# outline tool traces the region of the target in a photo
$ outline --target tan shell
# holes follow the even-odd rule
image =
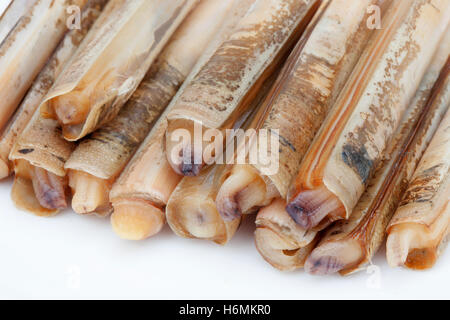
[[[18,209],[26,211],[32,213],[37,216],[42,217],[50,217],[56,215],[60,210],[53,210],[42,207],[36,197],[34,191],[31,180],[24,178],[20,176],[15,176],[13,184],[11,191],[11,198],[14,204]]]
[[[241,219],[236,219],[232,221],[227,221],[223,220],[216,208],[215,204],[215,200],[218,188],[222,184],[217,180],[223,179],[224,173],[227,169],[227,165],[215,165],[201,172],[198,176],[192,177],[184,177],[173,192],[168,202],[166,209],[166,215],[167,221],[172,230],[179,236],[187,238],[197,238],[187,231],[179,215],[186,211],[186,206],[193,202],[201,201],[201,208],[207,208],[215,212],[216,230],[216,234],[210,238],[201,238],[205,240],[212,240],[219,244],[226,244],[232,238],[241,222]],[[201,194],[207,197],[203,199],[198,199],[195,191],[200,190]],[[186,218],[196,220],[197,216],[191,216]],[[192,195],[193,199],[190,198]]]
[[[79,125],[63,125],[63,133],[65,138],[72,141],[78,140],[115,117],[121,108],[135,90],[145,75],[148,69],[175,30],[198,0],[175,0],[171,1],[157,0],[153,1],[141,0],[130,1],[120,0],[114,0],[109,3],[100,17],[81,45],[79,49],[69,65],[58,79],[49,96],[49,102],[41,107],[42,115],[48,118],[52,113],[49,105],[53,99],[75,91],[83,92],[85,86],[94,81],[96,85],[94,93],[86,99],[91,102],[88,107],[89,111],[84,122]]]
[[[369,187],[363,194],[348,221],[339,221],[332,227],[328,229],[320,244],[349,239],[357,239],[362,249],[363,255],[360,261],[348,268],[341,270],[341,274],[346,274],[356,271],[370,261],[382,243],[385,237],[386,228],[394,213],[404,193],[418,163],[444,116],[450,101],[450,78],[449,74],[450,60],[447,59],[450,52],[450,35],[448,32],[441,43],[442,43],[425,75],[417,92],[403,118],[401,124],[384,154],[381,162],[372,179],[368,183]]]
[[[151,68],[133,95],[119,113],[117,117],[83,140],[73,153],[66,164],[66,169],[72,169],[86,172],[97,177],[109,180],[117,177],[146,136],[158,118],[172,99],[207,46],[220,28],[227,13],[234,1],[208,0],[201,2],[190,14],[179,28]]]
[[[390,138],[397,128],[410,101],[417,89],[450,19],[450,9],[445,0],[431,3],[425,0],[418,1],[401,1],[390,7],[382,29],[376,31],[367,48],[338,98],[336,103],[321,128],[304,159],[292,189],[293,193],[324,186],[345,206],[343,215],[332,219],[349,218],[358,200],[366,188],[375,168],[379,162]]]
[[[224,23],[217,35],[205,51],[172,101],[145,139],[116,182],[113,186],[110,195],[111,200],[122,198],[142,198],[150,201],[154,204],[160,206],[165,206],[171,193],[175,188],[181,178],[175,174],[166,158],[164,143],[165,134],[167,127],[167,116],[179,96],[184,90],[188,84],[210,57],[222,42],[232,31],[242,16],[254,2],[256,0],[234,0],[233,6]],[[165,176],[170,175],[169,184],[161,184],[159,179],[161,175]]]
[[[421,160],[416,170],[399,207],[389,226],[389,229],[396,225],[404,223],[415,223],[430,226],[442,215],[447,215],[447,224],[450,224],[450,210],[449,206],[450,182],[450,109],[449,109]],[[450,90],[447,85],[447,91]]]
[[[104,6],[109,0],[89,0],[83,9],[81,17],[82,21],[81,29],[75,29],[66,34],[64,38],[36,79],[16,112],[0,136],[0,160],[3,161],[8,168],[4,173],[4,177],[10,173],[12,166],[8,159],[11,150],[13,145],[24,129],[32,117],[35,111],[41,103],[55,81],[57,76],[61,73],[65,65],[75,52],[79,44],[100,14]]]
[[[241,221],[241,217],[230,221],[222,217],[217,209],[216,204],[217,194],[224,181],[229,175],[232,166],[225,164],[215,164],[201,172],[196,176],[183,178],[170,196],[166,209],[166,214],[167,220],[172,230],[179,236],[190,238],[197,238],[205,240],[210,240],[223,245],[230,241],[234,235]],[[269,93],[279,71],[277,69],[263,84],[257,95],[249,104],[250,113],[241,117],[234,125],[234,128],[242,128],[247,129],[252,128],[261,116],[261,112],[262,102]],[[215,225],[214,235],[208,236],[201,236],[193,234],[188,230],[187,223],[195,224],[200,229],[204,230],[204,225],[197,222],[206,219],[209,226],[213,220]],[[244,147],[245,141],[241,140],[237,147],[239,149]],[[254,213],[254,208],[250,208],[244,214]],[[203,218],[199,218],[200,214]],[[205,210],[207,214],[203,213]]]
[[[345,206],[347,219],[351,213],[357,201],[362,194],[375,167],[379,161],[389,139],[398,126],[402,116],[410,100],[413,96],[443,34],[447,29],[450,18],[450,7],[446,0],[429,2],[423,0],[414,2],[405,20],[396,32],[387,50],[377,66],[372,78],[361,95],[357,105],[343,131],[341,132],[324,171],[323,181],[329,190],[336,194]],[[364,160],[358,161],[361,156]]]
[[[74,143],[64,140],[61,136],[61,130],[56,120],[42,118],[37,110],[18,140],[14,145],[9,158],[11,160],[23,159],[29,162],[33,165],[42,168],[59,176],[65,176],[64,165],[75,147]]]
[[[450,187],[450,110],[449,109],[421,160],[415,172],[401,203],[388,227],[387,252],[387,259],[390,265],[395,266],[403,265],[409,268],[422,270],[432,267],[447,245],[450,232],[450,204],[449,199]]]
[[[0,107],[0,129],[2,129],[20,103],[23,97],[35,78],[47,61],[49,57],[64,35],[67,30],[66,23],[66,7],[72,5],[79,5],[81,8],[88,0],[64,0],[60,1],[48,0],[40,0],[31,5],[25,16],[22,16],[8,35],[1,43],[0,48],[0,94],[1,98]]]
[[[256,247],[258,251],[264,259],[267,262],[275,268],[282,271],[293,271],[304,267],[305,261],[317,243],[318,237],[306,246],[291,250],[275,250],[272,248],[267,246],[267,242],[266,237],[277,237],[278,233],[273,233],[271,229],[263,227],[260,227],[255,231]],[[275,253],[278,258],[273,258]],[[280,242],[284,241],[284,239],[280,238]]]
[[[316,14],[315,26],[311,25],[290,56],[289,68],[280,77],[284,81],[277,89],[276,96],[271,98],[271,107],[262,126],[263,129],[279,129],[280,149],[275,151],[279,153],[279,169],[277,173],[268,177],[277,188],[282,197],[286,197],[289,185],[296,172],[302,158],[330,108],[333,104],[356,63],[372,32],[367,26],[367,8],[371,5],[381,2],[374,0],[357,1],[349,7],[346,0],[324,1],[322,12]],[[260,169],[260,165],[255,166]]]
[[[281,197],[274,200],[270,206],[260,210],[256,218],[255,244],[258,251],[265,260],[274,267],[283,271],[292,271],[303,267],[308,256],[317,243],[319,237],[317,232],[303,229],[294,222],[285,210],[286,202]]]
[[[259,212],[256,219],[256,224],[257,228],[268,228],[277,234],[286,241],[291,243],[295,247],[299,248],[307,245],[313,241],[317,233],[317,232],[304,229],[297,225],[290,217],[287,212],[285,212],[284,208],[286,204],[284,200],[282,198],[273,200],[272,206],[277,205],[281,209],[277,212],[281,214],[274,214],[274,211],[270,211],[262,209]]]
[[[252,100],[253,96],[266,78],[270,75],[271,69],[280,59],[310,19],[318,4],[316,0],[257,0],[246,15],[238,24],[231,35],[221,44],[207,62],[199,71],[178,98],[176,103],[168,116],[170,132],[172,124],[176,126],[176,120],[184,119],[200,123],[207,128],[223,128],[231,125],[246,110],[247,102]]]

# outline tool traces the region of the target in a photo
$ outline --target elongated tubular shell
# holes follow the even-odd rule
[[[151,138],[143,142],[144,149],[139,149],[113,186],[110,193],[110,201],[113,207],[114,211],[111,217],[111,223],[116,234],[125,239],[132,240],[142,240],[155,234],[150,231],[155,230],[160,230],[162,226],[155,226],[153,222],[165,223],[165,218],[161,221],[151,218],[154,214],[165,217],[164,212],[164,208],[168,201],[170,195],[175,188],[181,178],[173,172],[166,160],[163,148],[163,139],[165,130],[164,121],[162,121],[162,125],[157,124],[150,134]],[[144,205],[150,209],[131,212],[127,209],[135,202]],[[137,204],[135,209],[146,209]],[[125,202],[128,206],[122,206]]]
[[[16,207],[41,217],[49,217],[55,215],[63,208],[67,205],[65,190],[67,183],[65,177],[59,177],[41,168],[33,166],[25,160],[19,159],[14,162],[15,176],[11,192],[11,197]]]
[[[204,164],[202,151],[195,145],[201,145],[203,141],[196,141],[176,143],[172,134],[182,129],[194,132],[194,128],[197,124],[203,129],[214,129],[223,130],[231,127],[238,117],[242,114],[265,80],[277,66],[280,60],[298,39],[319,5],[319,1],[311,0],[304,1],[284,0],[257,0],[247,14],[236,27],[233,33],[223,42],[210,59],[196,75],[189,85],[182,93],[168,116],[169,125],[166,136],[166,146],[168,159],[176,173],[183,175],[197,175]]]
[[[368,181],[381,157],[388,141],[398,126],[402,116],[415,92],[442,35],[447,27],[450,15],[450,8],[444,1],[433,3],[426,1],[401,1],[392,6],[388,17],[384,18],[384,27],[375,33],[365,53],[361,58],[334,106],[304,158],[297,175],[288,194],[287,210],[296,222],[306,228],[312,228],[325,219],[336,220],[349,218],[358,200],[367,186]]]
[[[158,219],[161,214],[165,217],[164,210],[171,194],[182,177],[176,174],[172,169],[166,157],[164,145],[164,137],[167,127],[167,116],[180,94],[201,68],[209,59],[217,48],[228,36],[245,13],[256,0],[235,0],[220,29],[200,58],[176,95],[147,136],[113,186],[110,193],[110,200],[114,209],[111,220],[114,231],[122,238],[136,240],[145,239],[161,229],[162,225],[158,226],[153,223],[165,224],[165,219]],[[134,208],[133,213],[126,210],[134,202],[139,202]]]
[[[217,210],[215,202],[218,190],[228,175],[231,167],[221,160],[219,164],[215,164],[204,170],[196,176],[189,177],[189,176],[184,177],[172,193],[167,203],[166,212],[167,221],[174,233],[182,237],[206,240],[210,240],[222,245],[226,244],[234,235],[241,221],[240,217],[234,220],[224,219]],[[256,98],[252,101],[249,107],[253,112],[243,120],[238,122],[233,126],[236,128],[244,127],[245,128],[251,127],[255,117],[258,118],[258,108],[262,100],[268,92],[277,75],[272,75],[262,87]],[[237,148],[243,148],[246,140],[242,139],[238,144]],[[234,144],[234,140],[229,144]]]
[[[45,170],[48,176],[52,175],[64,178],[66,174],[64,168],[64,164],[70,155],[74,148],[74,144],[65,140],[61,136],[61,130],[56,120],[41,118],[40,113],[37,109],[32,118],[14,145],[9,156],[10,160],[14,162],[15,180],[11,195],[13,201],[18,207],[40,216],[45,215],[54,215],[60,211],[56,208],[50,211],[40,204],[34,193],[33,184],[33,176],[28,173],[36,168]]]
[[[449,109],[421,160],[416,170],[405,194],[388,228],[387,251],[387,261],[392,266],[403,266],[413,269],[427,269],[433,266],[446,245],[450,231],[450,207],[449,203],[450,185],[450,109]]]
[[[255,135],[253,134],[247,135],[244,130],[250,131],[259,121],[264,112],[262,104],[278,76],[281,69],[277,69],[264,83],[258,93],[248,106],[249,113],[243,114],[233,126],[237,131],[226,138],[227,145],[225,154],[215,154],[215,164],[201,172],[198,176],[184,177],[170,196],[166,209],[166,216],[170,227],[177,235],[188,238],[193,238],[212,241],[224,245],[233,237],[241,221],[240,216],[236,219],[225,219],[219,214],[215,203],[218,190],[230,173],[231,168],[237,168],[229,164],[235,162],[240,153],[244,153],[248,150],[247,146]],[[263,189],[254,188],[239,195],[250,200],[245,202],[254,202],[250,198],[257,197],[267,192],[266,185],[263,181],[259,186]],[[256,211],[252,205],[240,209],[247,214]]]
[[[0,106],[0,129],[2,129],[18,106],[21,100],[37,75],[47,61],[49,57],[67,30],[66,23],[66,8],[71,5],[77,5],[81,7],[85,4],[87,0],[69,0],[63,1],[41,0],[36,2],[29,9],[24,17],[23,15],[8,36],[1,44],[0,49],[0,95],[1,99]]]
[[[142,240],[152,236],[160,232],[165,223],[165,214],[163,210],[147,201],[142,201],[138,199],[129,200],[124,198],[125,199],[119,199],[113,203],[115,212],[126,212],[126,214],[112,214],[111,219],[113,230],[122,238],[128,240]]]
[[[223,178],[224,173],[227,169],[227,165],[214,165],[204,170],[196,177],[184,177],[173,192],[168,202],[166,209],[166,215],[169,225],[174,232],[181,237],[208,240],[212,240],[219,244],[226,244],[232,237],[235,233],[240,223],[240,219],[236,219],[232,221],[226,221],[218,214],[215,204],[215,195],[217,192],[217,187],[220,183],[219,179]]]
[[[263,206],[269,204],[271,200],[279,195],[277,190],[270,181],[266,181],[259,175],[257,170],[252,166],[248,164],[234,164],[231,169],[227,177],[223,182],[219,189],[216,199],[216,205],[219,212],[222,217],[227,220],[232,220],[238,218],[243,214],[248,213],[253,213],[252,208],[255,209]]]
[[[27,12],[30,8],[34,4],[36,0],[19,0],[11,1],[13,0],[8,0],[10,3],[5,4],[5,9],[2,13],[0,10],[0,44],[7,36],[18,22]]]
[[[450,34],[446,34],[442,43],[422,81],[420,86],[395,135],[393,140],[385,152],[378,168],[348,221],[344,222],[339,221],[327,231],[321,241],[308,258],[305,268],[308,272],[315,274],[325,274],[339,271],[343,275],[357,271],[370,261],[380,246],[385,237],[386,228],[394,213],[421,157],[433,136],[450,103]]]
[[[230,166],[222,164],[217,164],[194,177],[184,177],[170,197],[166,210],[166,214],[169,225],[176,234],[183,237],[215,241],[216,243],[225,244],[230,240],[235,233],[240,223],[240,216],[236,219],[225,219],[219,215],[215,204],[217,192],[220,187],[229,174]],[[254,128],[259,124],[261,117],[266,113],[261,104],[265,97],[272,92],[271,88],[280,70],[276,70],[262,85],[257,95],[246,109],[254,110],[249,118],[245,120],[242,125],[244,129]],[[266,184],[262,182],[263,191],[256,188],[249,191],[246,197],[258,196],[260,191],[271,192],[266,190]],[[239,152],[245,148],[247,141],[238,139],[238,143],[236,152],[230,156],[236,157]],[[245,213],[249,213],[255,210],[250,206],[241,209]],[[233,128],[239,128],[238,121],[233,124]]]
[[[171,1],[157,0],[150,1],[144,0],[129,1],[123,0],[111,0],[83,42],[63,74],[55,83],[48,102],[41,107],[41,113],[44,117],[56,119],[61,123],[64,137],[68,140],[73,141],[78,140],[114,118],[125,103],[130,97],[144,77],[147,71],[170,37],[188,13],[196,4],[198,0],[175,0]]]
[[[100,217],[106,217],[111,213],[112,209],[109,200],[109,193],[113,180],[105,180],[91,175],[83,171],[73,170],[67,170],[69,181],[69,185],[72,191],[72,208],[76,213],[83,214],[94,214]]]
[[[24,129],[41,103],[65,65],[74,54],[79,44],[98,17],[103,8],[108,1],[106,0],[88,0],[81,14],[81,28],[72,30],[67,33],[45,66],[34,81],[31,87],[13,116],[3,131],[0,136],[0,179],[5,178],[11,174],[12,166],[8,158],[13,145]]]
[[[285,210],[286,201],[281,198],[277,198],[270,204],[259,211],[256,220],[255,243],[259,252],[266,261],[274,267],[280,270],[287,271],[291,271],[303,267],[305,261],[317,242],[318,237],[316,231],[307,230],[297,225],[291,218]]]
[[[74,143],[63,139],[60,126],[56,120],[43,118],[38,108],[14,144],[10,154],[9,158],[13,163],[15,175],[13,187],[11,191],[11,197],[15,205],[21,209],[28,211],[39,216],[51,216],[58,213],[60,208],[56,208],[48,209],[42,199],[38,199],[38,193],[43,193],[34,189],[44,186],[48,187],[52,184],[39,183],[37,180],[38,176],[31,174],[37,170],[45,179],[52,177],[52,181],[59,177],[61,181],[66,181],[66,172],[64,169],[64,165],[75,147]],[[48,96],[42,102],[43,105],[47,100]]]
[[[146,136],[159,117],[176,93],[202,53],[221,26],[224,18],[232,7],[233,1],[211,0],[213,1],[201,1],[197,7],[192,11],[178,29],[169,43],[154,63],[141,83],[128,102],[114,119],[81,141],[65,165],[66,169],[73,171],[69,176],[71,180],[75,180],[80,176],[90,175],[91,184],[101,185],[106,197],[94,193],[88,192],[87,183],[81,184],[77,188],[75,183],[70,183],[74,194],[72,205],[75,211],[79,213],[90,213],[89,210],[95,210],[97,206],[104,207],[109,204],[109,195],[110,187]],[[88,208],[82,204],[88,199],[93,204]]]
[[[290,183],[302,158],[325,117],[355,65],[372,32],[366,25],[368,17],[366,13],[368,6],[380,3],[376,1],[360,1],[349,8],[344,4],[344,0],[324,1],[310,25],[291,54],[274,88],[274,94],[269,96],[265,104],[271,104],[260,127],[275,135],[274,129],[278,130],[276,139],[280,140],[280,147],[273,151],[278,153],[279,165],[275,174],[264,174],[264,166],[257,163],[232,173],[219,192],[217,204],[220,213],[224,216],[230,216],[229,211],[243,206],[235,202],[239,193],[249,185],[256,184],[265,179],[276,188],[281,196],[285,198]],[[262,201],[266,202],[272,200],[262,196]],[[248,175],[252,182],[241,178]],[[383,8],[390,2],[385,1]]]

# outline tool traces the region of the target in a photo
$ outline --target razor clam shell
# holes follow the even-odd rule
[[[446,34],[441,45],[425,75],[417,92],[403,118],[401,124],[385,152],[376,172],[368,184],[369,186],[360,199],[349,219],[345,221],[339,221],[328,230],[320,243],[342,240],[346,238],[358,239],[365,255],[361,261],[356,265],[341,271],[341,274],[348,274],[357,271],[374,256],[384,239],[386,228],[389,223],[426,148],[431,140],[447,110],[450,99],[450,78],[447,73],[445,78],[445,70],[449,65],[447,59],[450,52],[450,34]],[[406,150],[402,150],[423,112],[427,112],[421,126]],[[431,97],[435,90],[439,91],[436,96]],[[428,103],[430,108],[425,109]]]
[[[450,208],[449,204],[450,184],[450,109],[448,109],[445,116],[420,162],[416,170],[405,194],[388,228],[388,230],[394,226],[404,223],[416,223],[430,227],[439,216],[446,214],[449,219],[446,223],[450,223]]]
[[[33,165],[42,168],[59,176],[65,176],[64,165],[75,147],[74,143],[64,140],[61,135],[61,130],[57,121],[52,119],[45,119],[40,116],[39,110],[37,110],[16,143],[14,145],[9,158],[13,160],[23,159],[29,162]]]
[[[368,45],[310,147],[299,168],[299,172],[288,194],[288,201],[305,190],[325,188],[332,195],[333,199],[343,205],[343,212],[337,210],[334,216],[329,214],[327,220],[348,219],[355,205],[367,186],[366,185],[374,170],[388,141],[397,128],[403,114],[416,90],[448,23],[450,7],[445,7],[444,0],[431,5],[427,0],[412,1],[407,0],[391,6],[384,19],[384,28],[375,32]]]
[[[26,15],[22,16],[8,36],[1,44],[0,49],[0,95],[3,99],[0,103],[0,128],[3,128],[19,104],[34,79],[43,67],[67,30],[66,23],[66,8],[71,5],[77,5],[82,8],[88,0],[66,0],[62,1],[42,0],[38,0],[28,10]]]
[[[443,34],[447,29],[450,18],[450,7],[445,0],[431,2],[424,0],[414,2],[400,28],[396,31],[387,51],[383,55],[376,69],[374,76],[361,95],[357,105],[335,145],[323,172],[323,181],[327,188],[337,196],[343,204],[348,218],[367,185],[368,180],[371,176],[391,136],[397,128],[409,102],[416,91]]]
[[[304,267],[305,262],[311,252],[314,248],[320,236],[316,235],[314,239],[306,245],[293,250],[287,250],[274,249],[270,247],[267,247],[267,243],[257,234],[266,230],[273,231],[275,235],[279,236],[280,234],[268,227],[261,226],[256,228],[257,230],[254,236],[258,237],[255,242],[258,251],[265,261],[269,263],[273,267],[281,271],[293,271]],[[282,256],[282,260],[273,258],[273,251],[277,252]],[[284,241],[286,240],[282,237],[276,240],[280,241]],[[290,251],[290,253],[285,252]]]
[[[177,70],[165,62],[152,68],[148,78],[144,80],[127,103],[119,113],[117,117],[81,141],[66,163],[64,168],[83,171],[102,179],[114,179],[121,171],[147,134],[178,89],[185,77]]]
[[[373,0],[358,1],[350,7],[345,4],[346,0],[330,1],[324,12],[316,14],[318,20],[315,27],[305,33],[289,59],[293,60],[290,70],[284,76],[284,82],[280,87],[276,97],[272,102],[272,106],[261,128],[266,129],[279,129],[280,150],[273,150],[279,153],[279,169],[277,173],[267,177],[277,188],[282,197],[286,197],[289,185],[296,172],[300,162],[330,108],[333,104],[354,67],[372,32],[365,24],[368,18],[367,7],[374,4],[379,5],[381,1]],[[261,172],[261,166],[256,163],[255,167]]]
[[[0,159],[6,162],[11,171],[12,165],[8,162],[8,157],[14,143],[23,131],[37,109],[55,81],[57,77],[62,71],[67,62],[74,53],[79,44],[98,17],[104,6],[109,0],[89,0],[83,9],[81,19],[81,29],[77,29],[69,31],[62,41],[36,79],[16,112],[0,136]]]
[[[42,207],[36,197],[33,188],[32,181],[19,176],[15,176],[13,184],[11,191],[11,198],[14,204],[18,209],[33,213],[34,215],[42,217],[50,217],[55,215],[61,211],[57,209],[53,210]]]
[[[64,137],[68,140],[75,141],[80,139],[114,118],[135,90],[147,72],[149,68],[172,34],[188,13],[196,4],[198,0],[177,0],[171,1],[157,0],[153,1],[139,0],[131,1],[118,0],[110,2],[85,39],[63,75],[59,77],[49,96],[49,100],[69,93],[77,89],[92,68],[103,60],[109,54],[115,56],[114,52],[129,51],[128,61],[124,63],[123,59],[117,59],[105,69],[104,77],[97,86],[105,86],[95,91],[99,97],[89,105],[89,112],[85,120],[81,125],[71,126],[63,126]],[[123,36],[133,34],[133,28],[143,28],[142,23],[148,28],[153,30],[132,49],[124,47]],[[50,106],[47,104],[42,106],[42,116],[48,116]],[[102,94],[98,95],[101,89]]]
[[[128,102],[119,113],[117,117],[83,140],[71,156],[66,164],[66,169],[72,169],[82,171],[103,179],[111,179],[117,177],[130,158],[139,146],[186,78],[203,51],[222,24],[227,13],[232,6],[233,1],[209,0],[200,3],[185,20],[174,34],[169,43],[160,55]]]
[[[162,170],[171,175],[170,181],[174,181],[174,185],[164,185],[169,196],[182,177],[178,176],[172,169],[166,158],[164,145],[165,133],[168,125],[166,117],[188,85],[199,71],[208,61],[215,51],[225,39],[229,36],[236,25],[248,9],[253,5],[256,0],[235,0],[233,6],[224,23],[217,35],[202,55],[189,75],[169,105],[160,117],[125,168],[113,186],[110,195],[110,199],[130,197],[131,198],[140,198],[151,201],[154,205],[165,206],[169,198],[164,195],[154,192],[152,187],[156,182],[158,178],[158,172]]]
[[[257,228],[267,228],[271,230],[282,238],[286,241],[299,248],[304,247],[311,243],[316,237],[317,232],[312,230],[307,230],[297,225],[293,219],[289,215],[285,210],[282,214],[278,214],[274,215],[263,210],[260,210],[258,214],[255,222]],[[280,201],[280,199],[276,199],[273,201]],[[285,203],[283,207],[284,211]],[[270,204],[274,205],[275,203]]]
[[[184,177],[174,190],[167,204],[166,211],[166,215],[167,221],[172,231],[179,236],[187,238],[194,238],[184,227],[180,222],[177,214],[179,210],[183,210],[177,204],[178,201],[189,201],[189,195],[199,189],[205,191],[207,190],[207,198],[202,200],[202,204],[211,208],[215,209],[215,199],[218,189],[221,184],[219,180],[223,180],[224,172],[228,170],[227,165],[214,165],[201,172],[200,175],[193,177]],[[226,221],[221,218],[219,212],[215,210],[216,215],[222,223],[217,233],[213,238],[207,239],[223,245],[227,243],[233,236],[240,225],[241,219],[237,219],[230,221]]]
[[[178,184],[171,195],[167,203],[166,212],[166,218],[172,230],[179,236],[190,238],[195,238],[186,229],[183,224],[178,218],[179,210],[183,210],[183,204],[178,205],[179,201],[186,202],[186,197],[193,196],[201,200],[202,205],[213,209],[217,218],[220,222],[220,229],[214,237],[208,239],[202,238],[205,240],[210,240],[222,245],[226,244],[234,235],[241,222],[241,217],[230,221],[222,218],[217,209],[215,204],[217,193],[231,170],[232,166],[225,164],[216,164],[201,172],[198,176],[188,177],[184,177]],[[250,114],[245,114],[235,123],[234,128],[251,128],[260,116],[261,103],[269,92],[280,70],[276,70],[263,84],[257,95],[249,105]],[[237,148],[243,147],[240,143]],[[247,214],[251,212],[243,212]],[[201,191],[196,194],[196,191]],[[190,218],[195,219],[195,217]]]
[[[217,49],[206,64],[198,72],[178,99],[168,117],[169,125],[176,120],[185,119],[199,123],[208,128],[222,128],[233,123],[237,117],[245,111],[247,102],[252,100],[252,96],[259,88],[266,77],[270,75],[272,69],[302,29],[317,7],[318,2],[314,0],[299,1],[295,0],[257,0],[235,28],[233,32]]]

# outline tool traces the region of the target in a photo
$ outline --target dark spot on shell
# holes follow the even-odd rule
[[[313,259],[309,258],[306,263],[305,268],[308,273],[315,275],[322,275],[333,274],[343,269],[344,266],[340,263],[336,257],[330,256],[324,256],[317,259]]]
[[[54,155],[58,160],[64,163],[66,162],[66,159],[62,157]]]
[[[34,149],[30,148],[32,149],[22,149],[18,151],[19,153],[24,154],[28,154],[34,151]]]
[[[297,254],[300,249],[294,249],[290,250],[286,249],[281,251],[283,252],[283,254],[287,256],[293,256]]]
[[[202,225],[205,221],[203,214],[197,214],[197,220],[200,225]]]
[[[286,146],[292,150],[294,152],[296,152],[296,149],[292,143],[290,143],[290,141],[284,137],[278,134],[277,133],[277,132],[271,129],[270,130],[271,134],[278,136],[279,140],[282,145]],[[281,153],[281,148],[280,151]]]
[[[287,205],[285,209],[293,220],[299,225],[304,228],[308,229],[312,227],[312,223],[310,217],[310,213],[315,211],[313,209],[306,207],[305,209],[305,204],[306,206],[308,205],[298,199],[295,199],[295,200],[288,204]]]
[[[177,7],[171,17],[160,26],[158,28],[154,33],[154,36],[155,40],[153,45],[151,49],[149,50],[151,51],[159,44],[166,33],[167,31],[180,14],[184,5],[185,5],[185,1],[178,7]]]
[[[90,140],[96,141],[103,144],[107,144],[107,142],[102,140],[103,139],[93,138],[95,137],[90,137]]]
[[[238,200],[238,195],[233,196],[235,197],[227,197],[223,203],[222,206],[223,206],[222,210],[219,210],[219,213],[225,221],[231,221],[241,217],[242,213],[240,207],[239,209]]]
[[[181,170],[184,176],[197,176],[200,172],[200,170],[202,166],[198,164],[188,163],[182,163]]]
[[[342,157],[343,161],[355,171],[360,177],[365,184],[370,176],[371,170],[373,166],[373,162],[370,158],[365,147],[363,145],[358,151],[354,146],[350,145],[345,145],[343,148]]]

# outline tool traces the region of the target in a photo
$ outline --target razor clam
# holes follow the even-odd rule
[[[11,193],[12,200],[18,208],[23,209],[39,216],[50,216],[55,214],[67,205],[66,198],[66,190],[67,184],[66,173],[64,169],[64,164],[70,155],[74,148],[74,144],[65,140],[61,136],[61,131],[56,120],[42,118],[38,109],[32,118],[14,145],[9,158],[13,161],[15,174],[13,187]]]
[[[240,154],[244,154],[248,149],[248,145],[255,135],[249,135],[243,131],[236,130],[227,140],[229,149],[233,149],[233,153],[216,154],[217,163],[203,170],[199,175],[191,177],[184,177],[172,193],[167,203],[166,210],[166,217],[170,227],[176,234],[182,237],[209,240],[224,245],[233,237],[242,219],[235,219],[231,221],[227,221],[218,213],[215,203],[217,193],[220,187],[229,174],[231,167],[230,163],[234,162]],[[265,112],[262,103],[271,90],[279,72],[278,70],[269,77],[262,86],[257,95],[250,104],[248,108],[251,112],[243,115],[234,125],[234,129],[253,129]],[[244,213],[249,213],[255,209],[253,207],[243,208]],[[254,196],[259,196],[259,189],[248,193]],[[262,182],[265,191],[265,184]],[[236,140],[236,149],[234,149]]]
[[[203,138],[191,134],[195,141],[184,140],[180,142],[176,141],[175,135],[182,130],[193,133],[196,126],[200,126],[202,130],[211,129],[224,130],[232,127],[237,118],[246,111],[249,103],[258,91],[264,81],[273,71],[280,60],[298,39],[316,10],[320,2],[315,0],[257,0],[236,27],[234,31],[221,45],[185,89],[168,115],[168,127],[166,137],[166,147],[168,160],[175,172],[181,175],[192,176],[199,174],[200,170],[209,159],[203,159],[202,148],[196,147],[203,145],[207,147],[205,142],[195,140]]]
[[[221,183],[217,181],[223,177],[227,168],[226,164],[210,166],[204,170],[197,176],[183,178],[173,192],[168,202],[166,209],[166,215],[169,225],[174,232],[179,236],[187,238],[194,238],[214,241],[219,244],[226,244],[232,237],[240,224],[240,219],[236,219],[232,221],[226,221],[218,214],[215,204],[215,196],[218,191],[214,187]]]
[[[109,203],[109,193],[112,185],[159,117],[176,93],[202,53],[221,26],[224,19],[232,6],[233,1],[213,0],[203,0],[189,15],[176,32],[166,47],[157,59],[138,88],[127,103],[119,113],[117,117],[81,141],[66,163],[65,168],[69,171],[70,185],[73,191],[72,206],[75,212],[84,214],[101,211],[107,213],[111,210]]]
[[[45,66],[34,81],[31,87],[13,116],[3,131],[0,136],[0,178],[5,178],[11,174],[12,166],[8,158],[13,145],[24,129],[32,117],[35,111],[41,103],[55,81],[57,77],[62,71],[65,65],[74,54],[79,44],[98,17],[108,0],[89,0],[83,9],[81,16],[81,28],[69,31],[59,45]]]
[[[70,141],[78,140],[113,119],[135,90],[145,75],[147,71],[170,37],[188,13],[196,4],[198,0],[155,0],[151,1],[145,0],[128,1],[124,0],[111,0],[108,4],[72,59],[62,75],[57,80],[47,102],[41,106],[42,117],[56,119],[62,126],[64,138]]]
[[[287,197],[287,211],[296,222],[305,228],[312,228],[324,221],[332,221],[349,218],[382,156],[387,143],[397,127],[427,68],[450,19],[450,7],[445,0],[432,2],[421,0],[397,2],[388,13],[388,17],[383,19],[384,27],[376,32],[367,50],[358,63],[350,78],[305,156]]]
[[[26,14],[22,16],[0,45],[0,130],[2,130],[18,106],[37,75],[43,67],[67,30],[66,23],[66,8],[71,5],[77,5],[82,7],[88,0],[67,0],[63,1],[45,0],[40,0],[31,5]]]
[[[265,260],[274,267],[283,271],[291,271],[303,267],[306,259],[317,243],[318,235],[316,231],[306,230],[297,225],[285,211],[286,201],[281,198],[277,198],[269,205],[261,209],[258,213],[256,219],[255,243],[258,251]]]
[[[266,129],[280,141],[280,148],[273,151],[278,153],[279,165],[276,173],[270,175],[264,174],[264,167],[259,163],[248,165],[235,165],[232,172],[219,191],[216,202],[220,214],[227,219],[232,219],[241,214],[241,208],[248,206],[260,206],[272,200],[268,195],[262,195],[259,199],[252,197],[256,202],[250,204],[242,203],[242,199],[249,199],[249,197],[236,197],[253,189],[247,186],[254,184],[256,188],[261,180],[266,180],[278,190],[278,194],[285,198],[290,182],[294,176],[302,158],[325,117],[355,65],[372,32],[366,25],[368,17],[366,12],[368,6],[379,3],[379,1],[370,0],[360,1],[350,7],[345,6],[345,0],[324,1],[315,18],[291,54],[290,59],[279,79],[275,94],[267,101],[272,105],[261,126],[262,129]],[[260,192],[264,194],[264,188]]]
[[[450,33],[447,33],[424,78],[392,141],[385,152],[379,166],[370,182],[368,188],[361,198],[348,221],[340,221],[328,230],[320,243],[309,256],[305,266],[307,272],[315,274],[328,274],[338,272],[345,274],[357,271],[370,261],[384,240],[386,228],[394,213],[405,191],[419,161],[444,116],[450,102]]]
[[[424,269],[431,268],[445,248],[450,234],[450,207],[449,203],[450,187],[450,109],[449,109],[419,164],[404,196],[388,228],[388,237],[386,246],[388,263],[392,266],[403,266],[413,269]]]
[[[180,94],[202,67],[210,58],[219,45],[227,38],[242,17],[256,0],[234,0],[230,11],[217,35],[205,51],[172,101],[161,116],[113,186],[110,193],[110,200],[114,209],[111,220],[114,231],[122,238],[133,240],[140,240],[156,234],[163,226],[165,222],[165,216],[164,209],[171,194],[181,179],[172,169],[167,160],[164,147],[164,137],[167,127],[167,116]]]

